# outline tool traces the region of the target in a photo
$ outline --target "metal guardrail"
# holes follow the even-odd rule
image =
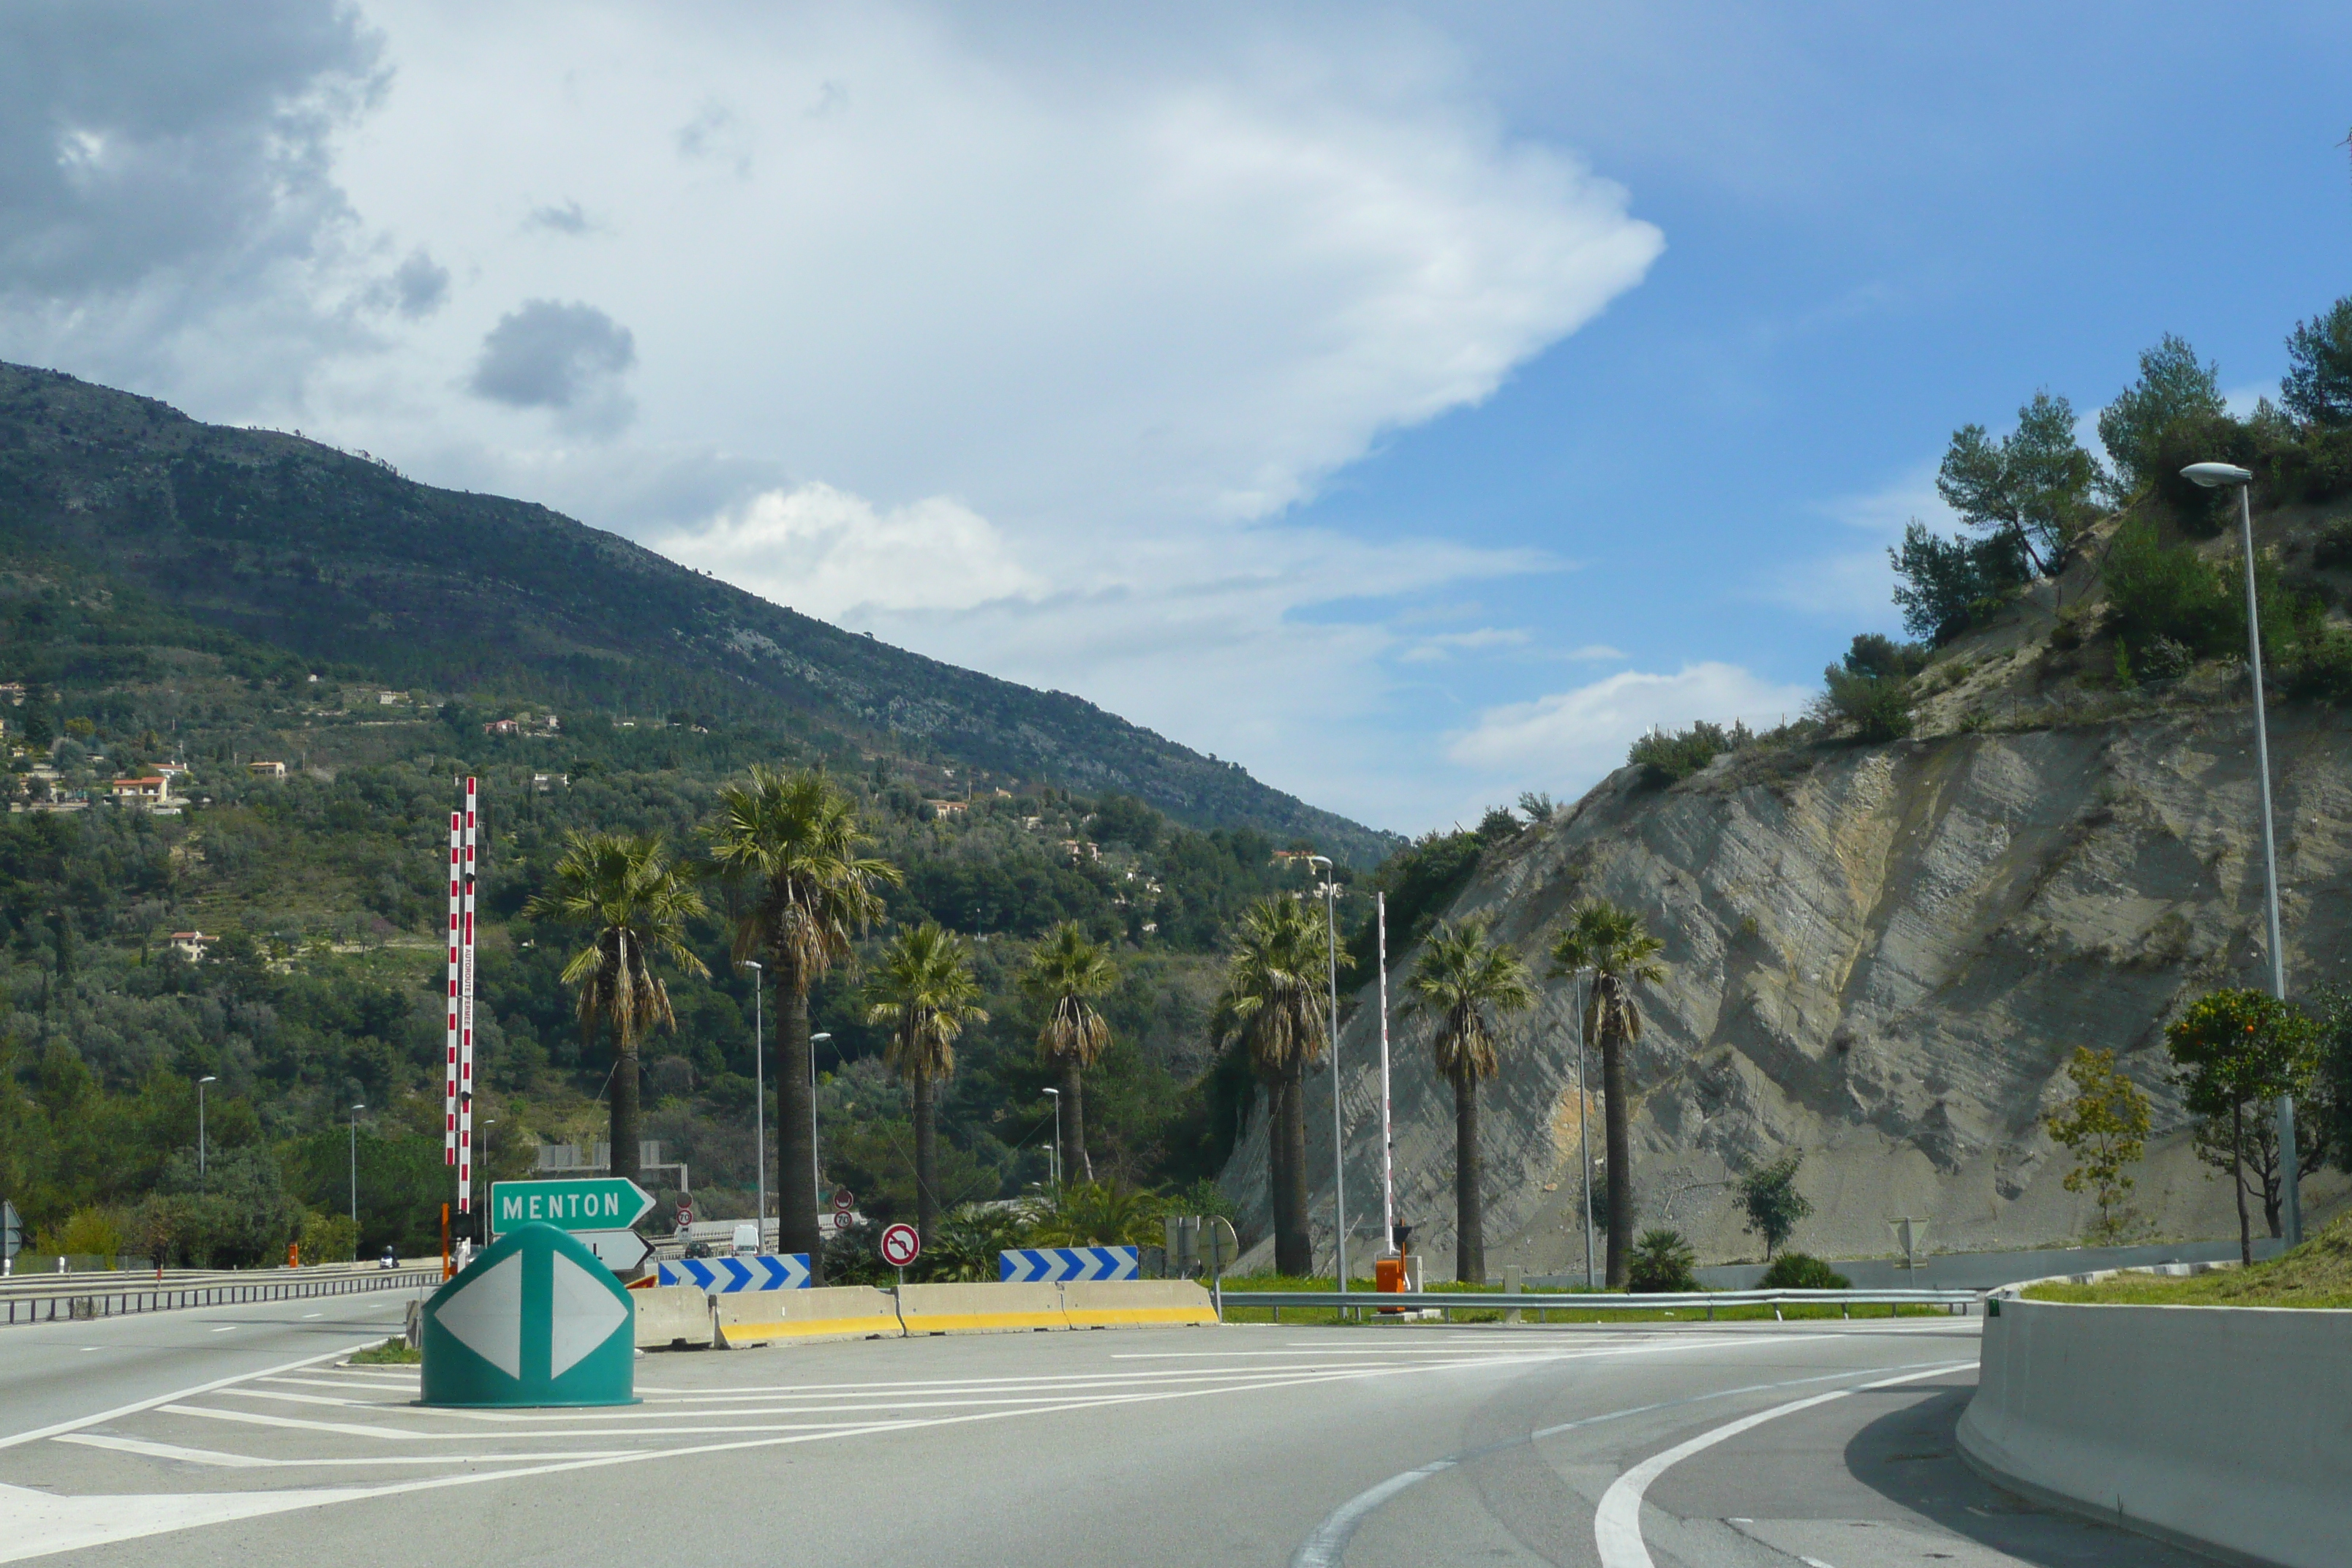
[[[35,1289],[22,1280],[0,1298],[5,1324],[91,1320],[144,1312],[203,1307],[319,1298],[438,1284],[443,1274],[437,1264],[429,1268],[329,1273],[287,1270],[281,1279],[216,1277],[212,1280],[90,1284],[91,1276],[61,1276]]]
[[[1891,1315],[1901,1307],[1913,1305],[1968,1309],[1983,1299],[1985,1292],[1965,1289],[1770,1289],[1761,1290],[1678,1293],[1431,1291],[1408,1292],[1221,1290],[1216,1293],[1221,1319],[1225,1308],[1273,1308],[1277,1317],[1284,1307],[1423,1310],[1535,1311],[1643,1311],[1664,1310],[1705,1309],[1710,1320],[1717,1308],[1756,1306],[1888,1306]]]

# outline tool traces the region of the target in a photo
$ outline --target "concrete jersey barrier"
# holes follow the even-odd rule
[[[727,1292],[708,1298],[714,1309],[719,1344],[735,1347],[762,1342],[899,1337],[905,1332],[888,1293],[868,1286]]]
[[[1065,1313],[1071,1329],[1180,1325],[1214,1325],[1218,1320],[1209,1292],[1196,1282],[1186,1280],[1120,1280],[1117,1281],[1070,1281],[1063,1284]]]
[[[715,1329],[709,1296],[698,1286],[677,1285],[635,1289],[629,1292],[635,1308],[635,1344],[638,1349],[709,1348],[715,1342]]]
[[[2069,1304],[1999,1299],[1984,1325],[1979,1388],[1958,1428],[1962,1455],[1993,1480],[2042,1501],[2202,1550],[2294,1568],[2340,1568],[2352,1535],[2352,1310]]]
[[[1046,1283],[1001,1284],[946,1284],[908,1285],[898,1294],[899,1311],[908,1334],[1005,1332],[1068,1329],[1071,1325],[1064,1306],[1063,1287]]]

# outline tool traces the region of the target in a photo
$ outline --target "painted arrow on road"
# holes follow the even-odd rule
[[[1000,1278],[1003,1282],[1071,1282],[1136,1279],[1139,1277],[1139,1249],[1130,1246],[1007,1249],[1000,1253]]]

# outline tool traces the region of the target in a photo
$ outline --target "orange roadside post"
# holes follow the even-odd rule
[[[450,1211],[448,1204],[445,1202],[441,1206],[441,1243],[444,1280],[452,1277],[449,1228]]]

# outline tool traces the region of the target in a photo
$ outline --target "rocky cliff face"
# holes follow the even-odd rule
[[[1930,1246],[1967,1248],[2064,1243],[2090,1221],[2089,1202],[2061,1188],[2068,1161],[2041,1123],[2070,1089],[2063,1065],[2077,1045],[2111,1048],[2156,1104],[2156,1129],[2137,1175],[2139,1214],[2165,1237],[2235,1235],[2231,1192],[2190,1154],[2187,1121],[2167,1079],[2161,1027],[2189,997],[2217,984],[2263,984],[2261,863],[2250,709],[2212,702],[2213,693],[2177,708],[2140,694],[2117,717],[1867,746],[1755,747],[1664,790],[1625,768],[1557,817],[1493,852],[1451,913],[1485,916],[1535,964],[1574,902],[1597,895],[1636,910],[1665,941],[1671,977],[1647,998],[1648,1035],[1631,1055],[1638,1226],[1673,1224],[1710,1260],[1760,1256],[1760,1242],[1742,1233],[1732,1181],[1753,1163],[1804,1149],[1800,1187],[1816,1205],[1794,1245],[1832,1256],[1888,1253],[1890,1217],[1928,1218]],[[1502,1074],[1486,1090],[1489,1268],[1582,1268],[1576,1012],[1566,981],[1547,981],[1539,1008],[1509,1026]],[[2288,972],[2294,991],[2352,976],[2345,956],[2352,875],[2352,722],[2329,710],[2292,707],[2272,713]],[[1431,1070],[1427,1025],[1403,1018],[1392,973],[1391,1021],[1399,1215],[1448,1269],[1453,1236],[1451,1092]],[[1351,1252],[1365,1258],[1379,1226],[1378,1010],[1366,985],[1340,1042]],[[1318,1252],[1328,1258],[1331,1205],[1331,1079],[1319,1074],[1309,1093],[1310,1169],[1317,1174]],[[1223,1180],[1265,1231],[1265,1140],[1261,1110]],[[2345,1185],[2332,1174],[2306,1184],[2307,1201],[2325,1206]],[[2012,634],[1984,652],[2027,657]]]

